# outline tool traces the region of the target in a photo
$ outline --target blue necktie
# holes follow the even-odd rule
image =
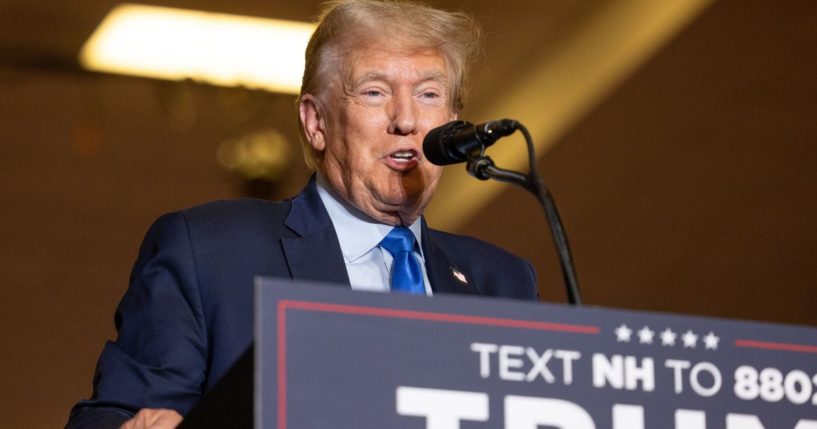
[[[413,252],[415,239],[414,235],[407,227],[401,226],[397,226],[380,242],[380,246],[386,249],[393,257],[393,261],[391,271],[391,290],[412,294],[425,294],[424,280],[421,268],[419,263]]]

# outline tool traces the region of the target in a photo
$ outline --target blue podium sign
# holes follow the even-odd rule
[[[351,291],[345,288],[260,278],[257,285],[255,362],[256,380],[255,427],[264,429],[365,428],[469,429],[488,428],[532,429],[547,428],[578,429],[707,429],[817,429],[817,329],[719,319],[469,297],[424,297]]]

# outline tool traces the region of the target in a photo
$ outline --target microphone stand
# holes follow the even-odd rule
[[[533,194],[537,199],[545,212],[560,262],[569,304],[579,307],[582,303],[581,296],[569,246],[564,228],[553,198],[539,176],[536,161],[533,142],[529,131],[520,123],[513,121],[515,128],[521,131],[525,138],[528,152],[529,164],[529,174],[525,175],[521,173],[496,167],[492,159],[484,154],[486,146],[482,145],[479,151],[474,151],[469,154],[466,166],[468,173],[478,179],[483,180],[493,179],[501,182],[517,184]]]

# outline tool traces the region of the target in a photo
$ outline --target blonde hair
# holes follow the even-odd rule
[[[470,64],[479,51],[480,28],[472,17],[466,13],[442,11],[420,3],[403,0],[333,0],[325,3],[317,27],[308,44],[305,54],[305,67],[299,100],[305,94],[311,94],[319,98],[328,85],[332,73],[339,73],[344,56],[357,47],[368,46],[381,46],[385,48],[414,49],[435,49],[443,55],[449,68],[451,109],[456,112],[462,109]],[[313,169],[317,168],[316,154],[308,142],[302,141],[307,166]]]

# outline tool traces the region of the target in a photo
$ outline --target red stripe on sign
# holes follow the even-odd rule
[[[455,323],[516,328],[549,331],[553,331],[595,335],[600,332],[600,328],[595,326],[564,324],[488,317],[418,311],[336,304],[300,301],[284,301],[279,304],[286,308],[315,311],[397,318]]]
[[[808,353],[812,353],[817,354],[817,346],[792,344],[749,340],[737,339],[734,343],[736,347],[743,347],[763,349],[784,351]]]
[[[286,413],[287,392],[286,365],[286,321],[285,306],[282,302],[278,302],[277,318],[278,338],[277,344],[278,348],[278,373],[278,429],[286,429],[287,424]]]

